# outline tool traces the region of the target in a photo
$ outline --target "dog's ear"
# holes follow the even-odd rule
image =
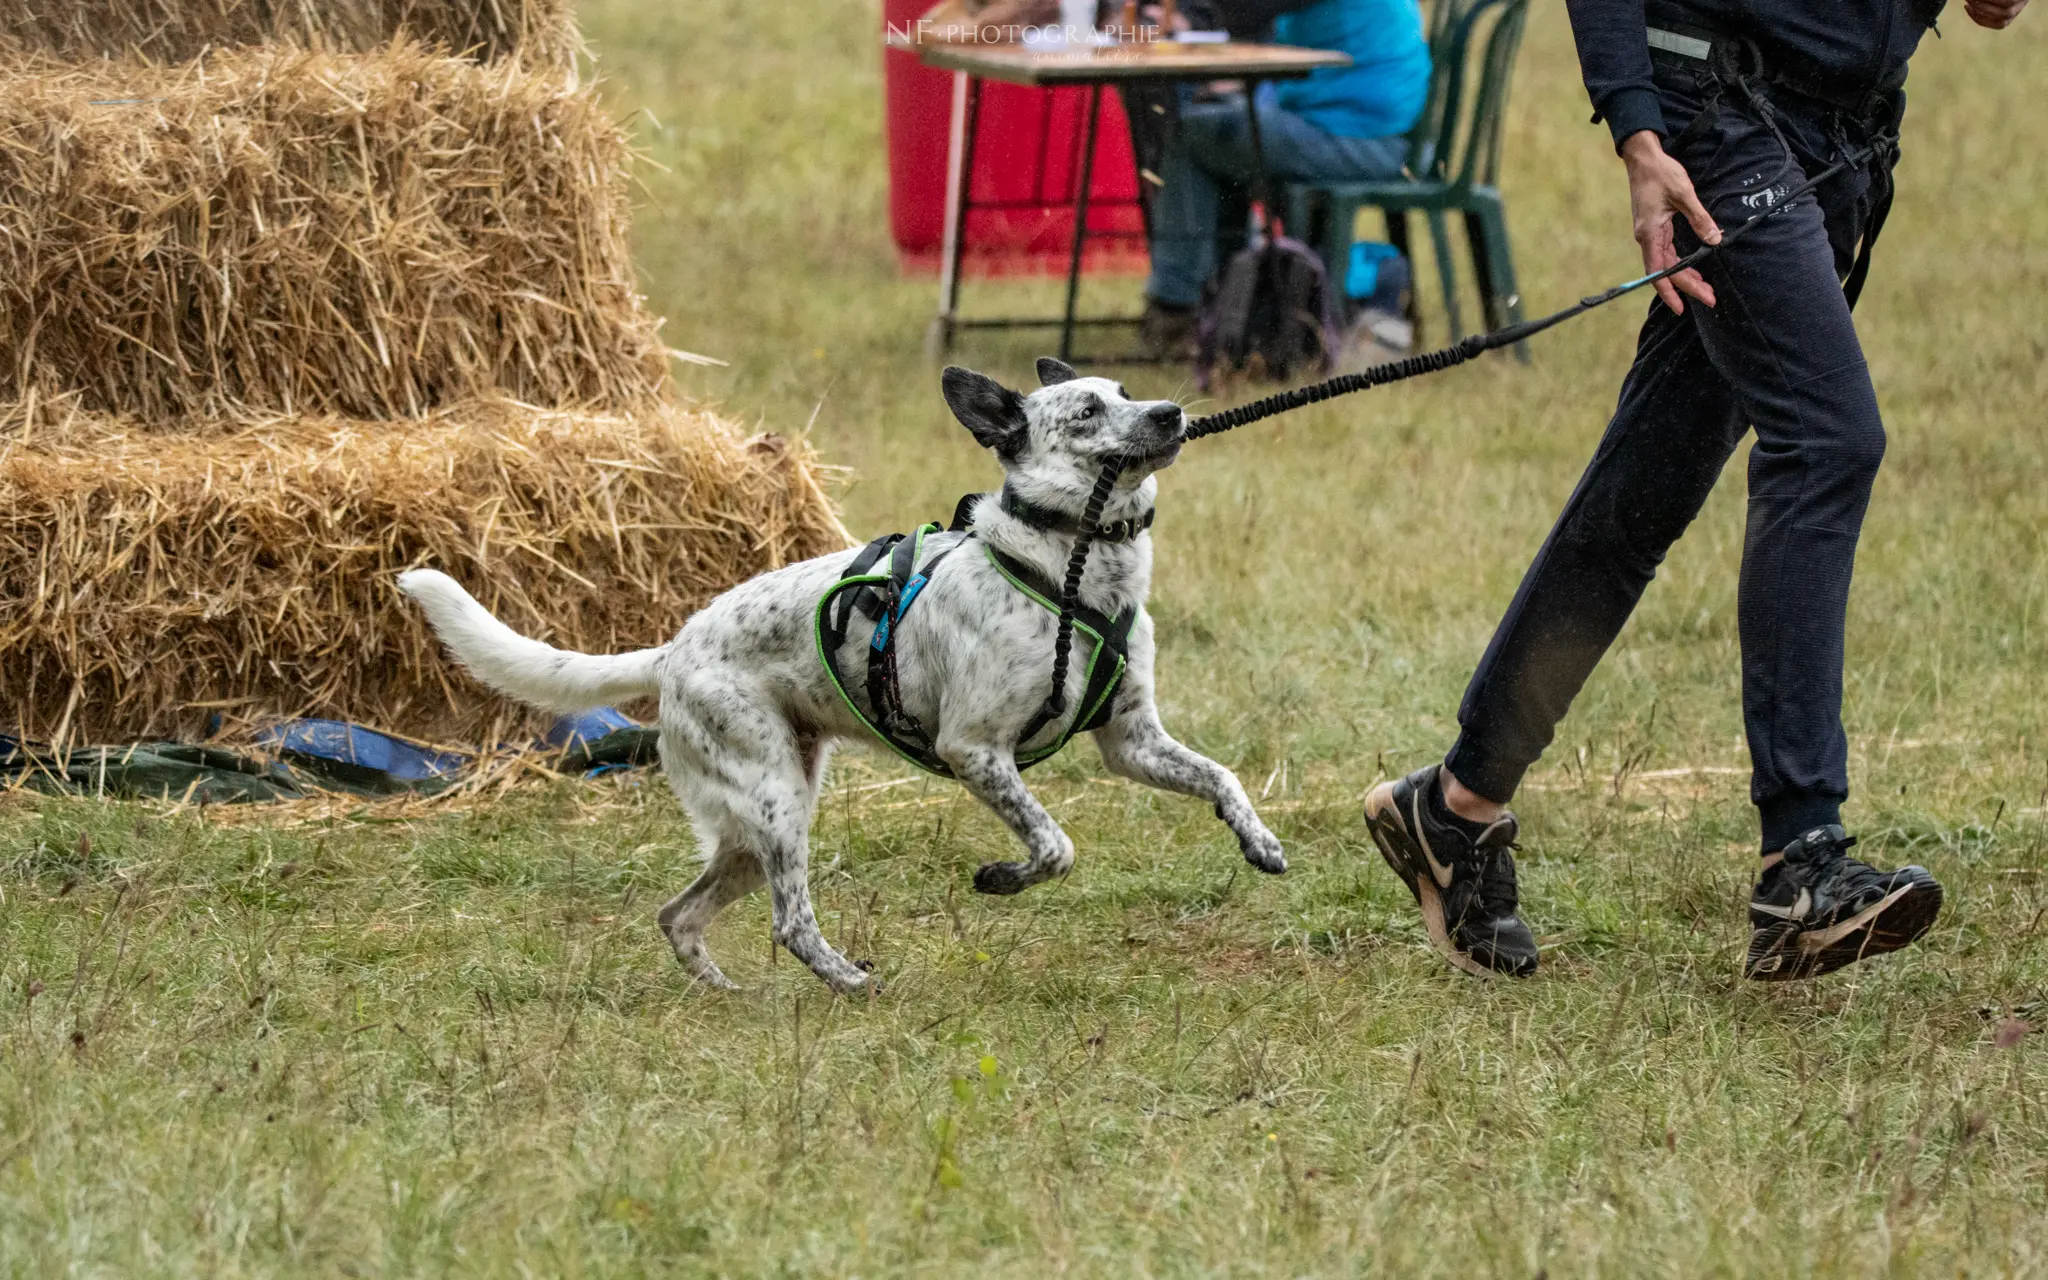
[[[1051,357],[1040,357],[1036,362],[1036,371],[1042,386],[1051,386],[1074,380],[1080,376],[1076,370],[1062,361]]]
[[[983,374],[955,366],[949,366],[942,373],[942,389],[945,400],[957,418],[982,446],[1004,453],[1010,451],[1022,437],[1028,426],[1022,396]]]

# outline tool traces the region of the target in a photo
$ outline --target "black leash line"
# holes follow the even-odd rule
[[[1020,747],[1048,723],[1054,722],[1064,713],[1066,705],[1065,687],[1069,666],[1073,627],[1080,585],[1094,540],[1099,532],[1102,513],[1126,462],[1113,458],[1105,464],[1087,501],[1062,585],[1055,643],[1052,688],[1041,710],[1019,738]],[[1085,705],[1076,715],[1086,714]]]
[[[1769,209],[1754,215],[1724,233],[1718,244],[1701,246],[1668,267],[1626,281],[1544,317],[1469,336],[1455,344],[1273,395],[1190,421],[1185,438],[1195,440],[1327,399],[1455,367],[1487,352],[1515,344],[1580,315],[1694,267],[1762,223],[1792,206],[1798,199],[1851,166],[1872,158],[1885,143],[1877,142],[1844,157],[1790,192]]]
[[[1189,421],[1184,439],[1192,441],[1339,396],[1456,367],[1486,352],[1510,346],[1601,306],[1694,267],[1846,169],[1874,157],[1893,141],[1882,137],[1815,174],[1764,211],[1725,231],[1717,244],[1703,245],[1665,268],[1625,281],[1543,317],[1468,336],[1456,344],[1280,393]],[[1062,587],[1056,637],[1053,687],[1038,716],[1020,739],[1020,744],[1065,712],[1065,688],[1079,588],[1103,510],[1127,460],[1113,459],[1106,462],[1088,499]]]

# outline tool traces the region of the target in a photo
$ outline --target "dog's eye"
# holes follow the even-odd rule
[[[1089,419],[1096,415],[1100,408],[1099,402],[1091,402],[1083,406],[1077,416],[1081,419]]]

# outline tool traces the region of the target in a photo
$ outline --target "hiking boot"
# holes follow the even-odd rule
[[[1440,794],[1440,765],[1433,764],[1400,779],[1374,787],[1365,804],[1365,821],[1382,855],[1416,897],[1431,943],[1457,967],[1482,977],[1496,972],[1528,977],[1538,966],[1538,951],[1532,932],[1516,915],[1518,900],[1512,847],[1517,831],[1516,819],[1506,812],[1475,836],[1447,813]]]
[[[1750,900],[1749,913],[1753,931],[1743,968],[1744,977],[1766,981],[1801,979],[1827,973],[1863,958],[1896,950],[1920,938],[1933,925],[1942,903],[1942,889],[1927,870],[1916,865],[1885,873],[1845,855],[1856,842],[1839,824],[1814,828],[1787,845],[1779,862],[1765,870]]]
[[[1176,362],[1194,359],[1197,352],[1197,330],[1198,308],[1190,306],[1175,306],[1148,297],[1139,325],[1139,341],[1141,349],[1148,357]]]

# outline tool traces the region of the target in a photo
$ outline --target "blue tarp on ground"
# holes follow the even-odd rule
[[[162,742],[74,748],[61,753],[0,734],[0,785],[17,784],[48,792],[185,800],[200,803],[236,803],[295,798],[322,791],[369,796],[434,793],[455,784],[476,756],[428,746],[341,721],[304,719],[280,722],[259,732],[254,744],[266,754],[251,755],[216,746]],[[549,767],[588,776],[657,762],[656,730],[638,724],[610,707],[559,719],[533,748],[550,756]]]

